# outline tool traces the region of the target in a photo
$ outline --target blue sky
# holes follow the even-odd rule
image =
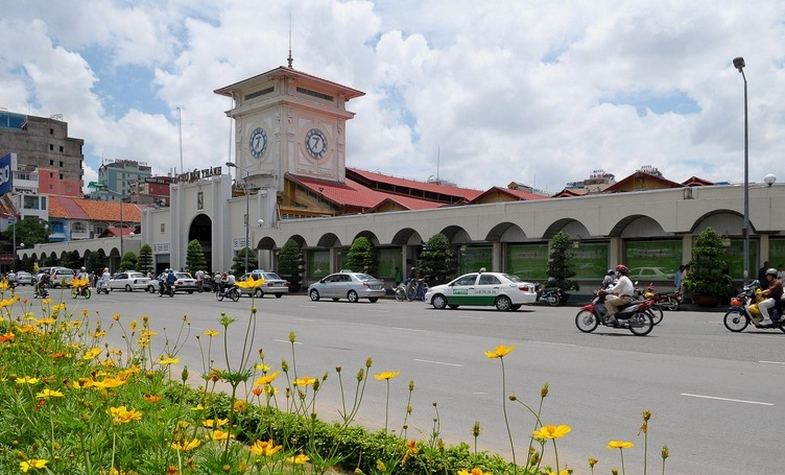
[[[750,98],[750,177],[754,182],[771,172],[785,180],[785,5],[775,0],[718,5],[712,1],[554,2],[391,1],[274,1],[208,0],[130,1],[0,0],[4,41],[0,43],[0,108],[46,116],[59,113],[68,121],[71,135],[86,140],[88,182],[104,157],[148,161],[159,174],[179,166],[179,140],[176,107],[183,107],[183,146],[186,169],[222,164],[229,156],[230,141],[227,99],[211,93],[214,89],[285,64],[291,15],[295,68],[367,92],[347,105],[357,115],[347,126],[347,165],[418,179],[436,174],[436,155],[440,149],[440,176],[465,186],[483,188],[519,181],[555,191],[601,167],[621,178],[643,165],[657,166],[668,178],[681,181],[694,174],[716,181],[740,181],[743,154],[743,81],[730,62],[736,55],[746,56]]]

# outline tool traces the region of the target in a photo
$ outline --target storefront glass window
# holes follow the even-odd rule
[[[728,261],[730,274],[733,279],[738,280],[743,280],[743,239],[731,239],[729,248],[727,248],[726,257]],[[749,272],[749,278],[753,279],[757,278],[757,272],[759,268],[758,259],[759,241],[756,239],[750,239],[749,244],[749,253],[750,257]]]
[[[393,279],[395,275],[395,269],[396,265],[400,269],[402,260],[401,247],[396,247],[394,248],[379,248],[377,251],[377,256],[378,260],[377,269],[375,277],[382,278]]]
[[[464,248],[463,246],[458,249],[459,261],[459,271],[461,274],[471,272],[477,272],[483,267],[488,271],[492,271],[492,254],[493,250],[492,246],[467,246]]]
[[[624,263],[630,270],[630,277],[633,281],[637,280],[643,285],[652,281],[673,281],[675,274],[682,262],[682,240],[654,240],[652,241],[626,241],[624,247]]]
[[[576,274],[574,278],[579,279],[601,279],[607,273],[608,261],[608,250],[609,244],[605,242],[600,243],[579,243],[578,247],[573,249],[572,269]]]
[[[545,280],[548,260],[548,245],[545,243],[536,243],[534,244],[510,244],[507,246],[506,267],[506,272],[510,274],[515,275],[526,281],[530,281]]]
[[[785,269],[785,239],[769,239],[769,262],[771,267],[775,267],[780,270]]]
[[[330,256],[330,252],[326,250],[324,251],[307,251],[307,265],[308,277],[312,280],[317,280],[329,274],[330,270],[330,264],[329,266]]]

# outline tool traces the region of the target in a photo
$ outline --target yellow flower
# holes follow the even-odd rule
[[[230,437],[228,432],[224,431],[216,430],[211,433],[211,439],[214,441],[221,441],[226,440]]]
[[[458,471],[458,475],[492,475],[491,472],[484,472],[479,468],[473,468],[469,471],[465,470],[460,470]]]
[[[267,373],[271,368],[270,366],[263,363],[258,363],[255,365],[255,369],[264,373]]]
[[[608,448],[613,449],[623,449],[632,448],[634,447],[634,443],[629,441],[617,440],[612,440],[608,442]]]
[[[588,462],[590,466],[590,468],[593,468],[598,462],[598,460],[592,457],[589,457]]]
[[[388,380],[393,379],[399,375],[401,373],[398,371],[384,371],[386,372],[381,372],[374,375],[375,379],[380,381],[383,380]]]
[[[9,287],[9,285],[7,281],[6,280],[2,280],[1,282],[0,280],[0,291],[4,291],[8,289]]]
[[[247,279],[247,280],[234,283],[238,288],[245,289],[254,289],[260,287],[264,285],[266,281],[262,278],[255,281],[252,276]]]
[[[191,410],[196,411],[202,411],[206,408],[200,403],[195,406],[191,408]]]
[[[546,425],[537,430],[533,432],[533,437],[540,440],[549,439],[558,439],[563,437],[572,431],[570,425]]]
[[[43,390],[36,394],[36,398],[39,399],[46,399],[53,398],[62,397],[65,395],[61,392],[56,390],[51,390],[47,388]]]
[[[146,329],[145,329],[140,332],[140,336],[145,338],[149,338],[158,335],[158,332],[152,330]]]
[[[283,445],[275,445],[272,439],[266,441],[258,440],[249,447],[249,451],[258,456],[262,456],[267,457],[274,455],[283,449]]]
[[[114,423],[119,424],[123,424],[128,423],[133,421],[137,421],[141,420],[142,414],[141,412],[133,409],[129,410],[124,406],[118,406],[109,408],[109,412],[113,419]]]
[[[238,412],[240,412],[244,411],[247,407],[247,401],[237,399],[233,404],[233,409]]]
[[[301,465],[306,463],[310,460],[309,457],[303,454],[299,454],[293,457],[289,457],[288,461],[294,464]]]
[[[94,380],[87,378],[80,378],[70,382],[70,387],[77,389],[86,389],[92,387],[94,384]]]
[[[180,441],[170,444],[170,447],[178,451],[187,452],[197,448],[201,445],[201,441],[197,439],[193,439],[189,441]]]
[[[111,377],[107,377],[100,381],[96,381],[92,383],[92,386],[101,389],[109,389],[118,387],[124,384],[126,382],[120,379]]]
[[[83,360],[88,361],[93,359],[100,355],[102,350],[98,347],[93,347],[85,352],[82,358]]]
[[[212,329],[208,329],[203,332],[204,336],[213,337],[219,336],[220,334],[220,332],[216,330]]]
[[[20,462],[19,466],[21,471],[25,473],[32,469],[41,469],[46,467],[48,461],[44,459],[32,459]]]
[[[257,386],[263,386],[267,384],[269,384],[273,381],[278,377],[280,373],[277,371],[267,375],[258,378],[255,382],[256,387]]]
[[[94,338],[99,339],[107,335],[106,331],[104,331],[100,329],[97,329],[92,333],[89,335]]]
[[[570,470],[566,469],[559,471],[558,473],[550,470],[547,472],[547,475],[571,475],[571,474]]]
[[[66,307],[65,303],[59,303],[61,304],[57,304],[50,307],[50,310],[54,313],[56,313],[60,311],[65,309]]]
[[[514,346],[499,345],[492,350],[486,351],[484,353],[486,357],[491,359],[498,358],[502,358],[506,356],[514,350]]]
[[[210,428],[219,427],[226,425],[228,423],[228,419],[207,419],[202,422],[202,426]]]
[[[16,384],[36,384],[40,381],[39,380],[38,378],[25,376],[24,377],[20,377],[15,379]]]
[[[138,322],[135,320],[133,320],[129,322],[128,327],[129,331],[135,331],[136,327],[137,329]]]
[[[308,386],[312,385],[317,381],[316,378],[306,376],[295,380],[294,383],[297,386]]]
[[[158,403],[162,398],[160,395],[150,394],[145,394],[143,397],[144,400],[149,403],[152,404]]]
[[[179,358],[170,356],[166,356],[162,355],[161,356],[159,360],[159,364],[162,366],[177,364],[179,363]]]
[[[85,279],[74,278],[71,282],[71,286],[72,288],[76,288],[87,287],[89,284],[89,279]]]

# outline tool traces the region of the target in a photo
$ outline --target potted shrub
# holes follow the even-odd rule
[[[709,227],[696,237],[693,249],[693,255],[689,270],[684,279],[683,286],[690,292],[695,303],[702,306],[716,306],[731,284],[731,278],[722,270],[727,268],[728,264],[724,256],[726,252],[719,234]]]

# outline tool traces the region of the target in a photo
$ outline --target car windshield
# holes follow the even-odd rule
[[[516,283],[523,282],[517,275],[503,274],[501,275],[512,282]]]
[[[279,275],[273,272],[267,272],[265,273],[264,274],[264,278],[267,280],[283,280]]]
[[[354,274],[357,279],[361,281],[364,281],[375,280],[375,278],[369,275],[365,274],[357,273],[359,274]]]

